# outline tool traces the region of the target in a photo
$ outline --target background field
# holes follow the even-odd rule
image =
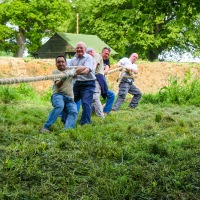
[[[200,63],[184,63],[162,62],[148,62],[138,61],[139,72],[135,80],[135,84],[140,88],[143,93],[153,93],[157,92],[164,86],[169,84],[169,79],[171,75],[183,78],[187,70],[190,69],[192,74],[196,75],[196,76],[200,77]],[[55,59],[42,59],[20,58],[0,58],[0,78],[7,77],[25,77],[34,76],[49,75],[55,67]],[[38,91],[42,92],[47,90],[51,85],[53,81],[43,81],[30,84]],[[118,83],[116,82],[119,72],[115,72],[115,73],[108,75],[107,79],[111,88],[117,93],[118,89]],[[114,62],[112,66],[111,64],[111,69],[115,68]]]

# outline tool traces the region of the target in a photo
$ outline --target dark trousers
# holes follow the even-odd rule
[[[95,91],[95,80],[91,81],[77,81],[75,82],[73,90],[74,90],[74,101],[77,102],[80,100],[81,100],[82,108],[82,114],[80,122],[81,125],[88,124],[92,123],[91,122],[91,121],[92,103],[94,91]]]
[[[112,109],[116,111],[117,109],[118,111],[124,101],[126,97],[127,94],[129,93],[134,96],[133,97],[129,105],[129,107],[134,108],[138,105],[139,100],[141,99],[142,95],[141,91],[135,86],[133,82],[127,83],[129,82],[125,82],[122,80],[119,86],[119,90],[117,98],[115,103]]]

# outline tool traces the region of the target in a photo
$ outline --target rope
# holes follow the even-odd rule
[[[119,67],[112,70],[110,70],[106,73],[108,74],[111,74],[112,73],[123,69],[123,67]]]
[[[30,82],[34,82],[48,80],[52,80],[58,78],[65,78],[68,73],[67,71],[65,76],[65,74],[45,75],[47,76],[28,77],[24,77],[8,78],[0,79],[0,85],[9,84],[23,83]],[[70,69],[77,68],[76,66],[72,66],[67,69]]]
[[[9,84],[23,83],[30,82],[35,82],[39,81],[52,80],[58,78],[64,78],[67,76],[64,74],[58,74],[54,75],[48,75],[44,76],[30,77],[24,77],[8,78],[0,79],[0,85]],[[108,71],[108,74],[110,74],[121,69],[122,68],[118,68]],[[78,68],[76,67],[78,66],[72,66],[68,67],[68,69]],[[69,74],[67,73],[66,73],[67,75]]]

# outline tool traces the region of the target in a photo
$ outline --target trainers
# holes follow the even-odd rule
[[[40,131],[42,133],[50,133],[50,130],[46,128],[43,127]]]

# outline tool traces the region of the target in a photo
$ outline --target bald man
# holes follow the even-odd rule
[[[115,111],[119,110],[126,97],[127,94],[129,93],[134,96],[133,97],[129,105],[129,108],[133,109],[137,106],[140,99],[141,99],[142,95],[141,91],[134,85],[134,77],[133,75],[138,73],[138,68],[136,64],[134,63],[136,62],[138,58],[138,54],[136,53],[132,53],[129,58],[122,58],[118,63],[118,67],[122,66],[124,69],[122,72],[122,78],[119,85],[119,90],[118,95],[116,101],[113,106],[112,110]]]

